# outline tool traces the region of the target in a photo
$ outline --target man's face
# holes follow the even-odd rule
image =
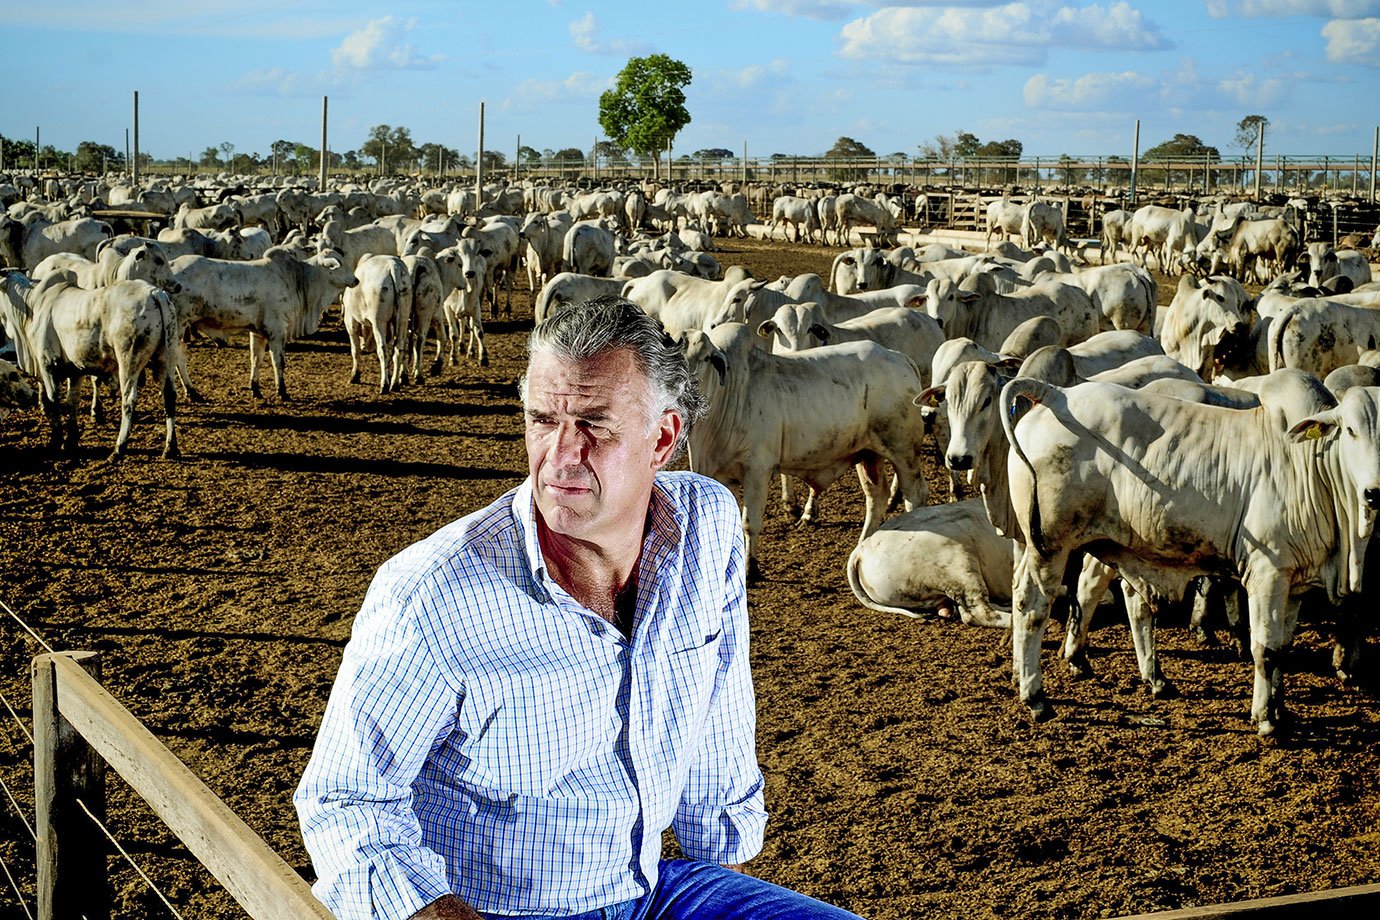
[[[642,531],[655,473],[666,464],[680,428],[680,416],[653,404],[653,390],[629,349],[619,349],[580,362],[569,362],[542,351],[533,356],[528,368],[525,440],[537,509],[548,530],[572,539],[599,543],[632,530]]]

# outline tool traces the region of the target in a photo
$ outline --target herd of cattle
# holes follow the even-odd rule
[[[141,192],[88,180],[53,181],[44,189],[0,184],[1,318],[14,363],[0,362],[0,399],[15,407],[42,403],[56,448],[76,449],[79,379],[112,381],[123,411],[113,455],[124,453],[143,374],[159,385],[166,417],[165,455],[176,455],[176,390],[197,401],[183,344],[192,336],[249,333],[250,387],[259,396],[258,366],[266,350],[283,400],[285,344],[317,330],[328,307],[340,303],[357,383],[372,347],[382,394],[468,355],[487,365],[483,313],[511,308],[513,278],[525,268],[537,322],[568,303],[613,293],[636,302],[680,341],[711,406],[690,437],[690,467],[742,489],[750,578],[757,578],[764,510],[777,475],[786,504],[810,522],[820,493],[854,467],[866,500],[860,541],[845,566],[858,600],[877,611],[955,610],[964,623],[1012,629],[1018,695],[1037,719],[1049,716],[1038,652],[1055,601],[1069,608],[1063,656],[1075,674],[1086,673],[1089,616],[1119,579],[1141,676],[1154,695],[1172,690],[1155,656],[1154,608],[1192,594],[1244,604],[1255,671],[1251,716],[1263,736],[1283,721],[1282,660],[1306,593],[1341,606],[1352,628],[1380,499],[1380,292],[1362,253],[1304,241],[1289,217],[1230,203],[1181,210],[1152,206],[1105,215],[1100,265],[1073,249],[1054,203],[992,201],[985,251],[893,245],[907,209],[886,192],[798,190],[773,197],[770,222],[755,224],[748,197],[731,189],[691,192],[635,187],[591,191],[543,186],[431,189],[390,181],[329,191],[162,183]],[[845,247],[823,274],[757,280],[741,266],[720,266],[714,237],[788,234]],[[121,233],[89,213],[115,207],[170,216],[155,238]],[[936,448],[950,474],[951,501],[930,503],[921,459]],[[1358,662],[1354,628],[1338,639],[1337,671],[1349,677]],[[1179,279],[1171,305],[1161,309],[1151,265]],[[886,520],[889,501],[904,501],[905,512]],[[791,480],[809,487],[802,510]]]

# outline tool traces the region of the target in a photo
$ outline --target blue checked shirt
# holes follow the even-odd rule
[[[376,575],[354,625],[311,759],[294,799],[318,879],[313,891],[338,918],[405,918],[450,891],[485,913],[556,915],[592,910],[641,896],[655,885],[663,829],[671,825],[686,857],[724,864],[742,863],[760,851],[764,831],[763,780],[755,757],[755,707],[749,669],[744,554],[738,506],[730,492],[711,480],[686,472],[662,472],[656,480],[637,577],[636,613],[631,638],[581,605],[548,577],[538,544],[530,480],[486,508],[452,523],[388,561]]]

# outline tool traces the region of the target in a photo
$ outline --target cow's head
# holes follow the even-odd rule
[[[1355,504],[1356,526],[1355,537],[1362,540],[1369,539],[1374,529],[1376,514],[1380,509],[1380,389],[1357,386],[1345,390],[1339,405],[1298,421],[1289,429],[1288,437],[1295,442],[1318,441],[1334,443],[1333,449],[1340,451],[1340,467],[1355,492],[1351,497]]]

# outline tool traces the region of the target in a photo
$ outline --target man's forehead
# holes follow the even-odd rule
[[[531,396],[571,396],[611,403],[644,392],[647,382],[631,352],[625,348],[601,353],[588,359],[570,360],[548,352],[539,352],[531,357],[528,374],[528,388]]]

